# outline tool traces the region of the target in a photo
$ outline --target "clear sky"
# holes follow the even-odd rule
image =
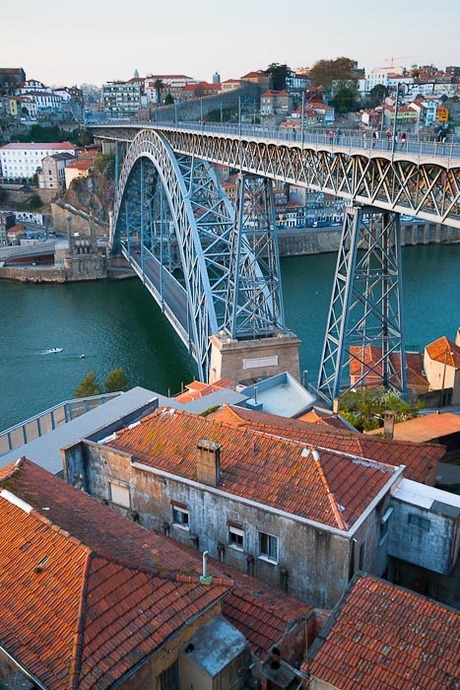
[[[1,39],[0,44],[0,67],[24,67],[27,76],[51,85],[78,85],[84,82],[100,85],[107,80],[130,78],[137,67],[139,75],[179,73],[210,82],[216,70],[222,79],[237,78],[252,70],[265,68],[272,62],[286,64],[293,68],[313,65],[318,59],[332,59],[343,56],[357,60],[360,67],[372,68],[394,64],[433,64],[443,69],[448,65],[460,65],[460,3],[456,0],[388,0],[378,3],[361,0],[225,0],[79,0],[73,3],[54,0],[3,0],[0,12]]]

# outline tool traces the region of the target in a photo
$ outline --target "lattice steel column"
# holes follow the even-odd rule
[[[347,207],[345,214],[342,237],[339,252],[318,381],[318,391],[330,402],[346,390],[369,384],[380,385],[387,389],[393,389],[405,396],[407,391],[402,304],[402,282],[399,214],[390,212],[381,213],[374,207]]]
[[[264,178],[243,174],[238,177],[237,188],[237,206],[235,224],[231,237],[230,262],[226,304],[225,327],[233,339],[246,339],[286,332],[276,227],[274,199],[272,181]]]

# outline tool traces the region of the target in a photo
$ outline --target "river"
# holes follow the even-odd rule
[[[182,384],[194,379],[194,364],[150,295],[138,279],[114,282],[107,281],[58,285],[40,285],[0,282],[0,431],[64,400],[72,397],[77,386],[89,370],[94,370],[102,384],[109,370],[123,366],[131,386],[140,385],[165,394],[179,392]],[[460,245],[431,245],[405,248],[403,252],[403,288],[407,346],[421,347],[443,334],[453,339],[460,324]],[[301,370],[308,370],[308,381],[315,382],[318,371],[336,260],[335,253],[311,256],[284,258],[281,263],[287,325],[301,338]],[[56,354],[44,353],[55,346],[63,351]]]

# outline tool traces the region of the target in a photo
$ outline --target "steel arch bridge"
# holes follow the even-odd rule
[[[197,362],[199,378],[204,380],[208,377],[211,347],[210,335],[223,331],[233,339],[262,337],[286,332],[279,275],[279,262],[274,229],[273,198],[270,185],[263,178],[255,182],[243,175],[239,183],[241,197],[247,209],[236,214],[209,163],[205,160],[175,155],[167,141],[160,133],[144,130],[137,134],[126,153],[118,181],[112,221],[111,245],[114,253],[122,252],[146,285],[170,322]],[[259,227],[261,209],[265,209],[267,217],[263,227]],[[248,195],[257,211],[257,218],[248,207]]]
[[[405,393],[404,330],[401,299],[401,271],[399,214],[404,213],[434,222],[460,228],[460,145],[445,147],[432,143],[420,144],[410,141],[403,150],[388,150],[386,141],[379,140],[374,148],[367,149],[361,139],[348,135],[332,142],[324,135],[307,134],[299,140],[280,131],[247,126],[169,125],[151,127],[135,124],[104,125],[94,128],[95,135],[123,144],[130,150],[138,133],[155,130],[177,156],[225,165],[257,179],[282,181],[341,197],[352,205],[346,214],[331,301],[318,383],[319,390],[329,402],[337,396],[352,364],[361,368],[361,382],[367,372],[380,376],[383,384]],[[275,234],[269,224],[274,221],[268,209],[265,242],[273,251],[267,285],[264,295],[267,301],[267,289],[277,307],[271,315],[272,327],[285,331]],[[233,225],[233,239],[226,244],[228,261],[237,255],[235,238],[242,238],[249,256],[251,250],[243,226],[246,182],[240,184],[239,207]],[[239,264],[233,259],[233,272],[228,271],[221,279],[233,287],[232,301],[244,281],[234,268]],[[207,334],[215,327],[231,331],[231,318],[225,314],[209,321]],[[371,366],[364,355],[367,347],[377,347],[380,353]],[[252,273],[252,291],[245,289],[246,309],[251,302],[257,280]],[[252,303],[248,322],[256,323],[256,305]],[[118,199],[128,180],[121,173]],[[248,260],[248,265],[255,266],[264,254],[256,252],[257,260]],[[194,274],[195,264],[190,261],[187,265]],[[121,214],[116,205],[114,218]],[[192,237],[201,233],[192,229]],[[270,185],[265,183],[269,198]]]

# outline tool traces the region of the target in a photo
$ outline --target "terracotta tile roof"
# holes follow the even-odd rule
[[[341,602],[320,636],[325,638],[317,649],[312,648],[313,660],[309,667],[311,675],[334,688],[360,690],[383,688],[397,688],[401,690],[444,690],[458,687],[460,662],[459,650],[460,628],[460,612],[446,607],[422,596],[373,577],[364,576],[357,579]]]
[[[434,413],[425,415],[403,422],[394,424],[394,439],[422,443],[427,442],[452,434],[460,432],[460,416],[452,413]],[[382,429],[378,429],[366,433],[374,435],[379,432],[382,433]]]
[[[298,417],[297,418],[298,420],[312,424],[321,425],[338,429],[350,431],[349,427],[346,424],[340,417],[335,414],[331,414],[317,409],[313,409]]]
[[[77,148],[74,145],[68,142],[56,143],[10,143],[0,148],[6,150],[69,150],[73,151]]]
[[[142,420],[139,425],[119,431],[106,445],[133,455],[134,459],[156,469],[162,470],[197,482],[197,443],[204,438],[219,443],[221,447],[221,478],[218,488],[227,493],[339,529],[349,529],[391,478],[394,468],[379,462],[362,463],[360,459],[326,448],[320,450],[318,459],[305,447],[310,444],[297,439],[283,439],[248,428],[242,429],[211,419],[168,408],[161,408]]]
[[[342,431],[328,427],[311,424],[294,419],[289,419],[266,413],[225,405],[210,417],[233,426],[255,430],[285,438],[297,439],[313,446],[329,448],[382,462],[396,466],[405,465],[404,477],[424,483],[434,475],[437,464],[446,450],[437,444],[422,444],[384,439],[353,432]]]
[[[456,369],[460,369],[460,347],[443,335],[442,337],[426,346],[426,350],[431,359],[451,367]]]
[[[100,544],[100,551],[80,540],[78,522],[86,522],[84,512],[93,510],[94,501],[82,495],[76,499],[77,515],[69,507],[69,490],[74,498],[80,494],[63,483],[27,461],[22,461],[2,483],[9,488],[0,496],[0,586],[3,593],[0,603],[0,644],[30,672],[37,676],[51,690],[77,687],[82,690],[107,688],[184,626],[190,618],[203,612],[228,592],[233,581],[224,578],[214,579],[210,586],[200,585],[197,576],[185,577],[163,568],[163,555],[148,563],[148,548],[141,557],[145,531],[140,527],[133,551],[135,559],[130,561],[129,528],[120,543],[121,524],[117,539],[109,532]],[[8,491],[28,502],[31,513],[13,503]],[[50,516],[68,514],[62,522],[77,527],[72,534]],[[87,539],[96,545],[103,534],[103,527],[98,527],[95,539]],[[60,490],[64,497],[55,510],[51,507]],[[45,497],[45,486],[48,481],[53,495]],[[106,512],[102,524],[108,525]],[[111,527],[115,516],[110,514]],[[121,518],[124,527],[129,522]],[[34,477],[40,488],[34,486]]]
[[[364,354],[361,347],[351,346],[350,349],[351,360],[349,365],[350,371],[350,376],[356,379],[360,377],[371,368],[373,371],[367,375],[364,383],[367,385],[382,385],[383,370],[380,361],[382,356],[381,349],[376,346],[367,345],[364,349]],[[426,378],[422,373],[423,367],[423,355],[413,352],[406,352],[406,375],[409,388],[424,388],[428,391],[428,382]],[[399,364],[397,354],[390,354],[390,360],[396,372],[399,371]]]
[[[303,621],[314,619],[315,611],[311,606],[279,590],[260,583],[252,577],[243,574],[235,569],[227,569],[226,574],[230,576],[235,583],[233,590],[224,598],[223,613],[228,620],[244,634],[250,645],[252,652],[263,660],[267,657],[273,646],[282,647],[283,640],[293,627]]]
[[[175,396],[175,400],[185,404],[186,403],[196,399],[201,398],[223,388],[232,388],[232,381],[225,379],[220,379],[212,384],[208,384],[198,381],[193,381],[185,386],[186,390],[182,393]]]
[[[86,546],[86,553],[98,552],[100,567],[104,558],[108,563],[110,555],[123,553],[124,560],[128,562],[134,574],[149,572],[158,565],[165,575],[173,575],[179,571],[188,575],[184,579],[200,575],[202,567],[202,555],[193,548],[181,545],[169,538],[152,530],[147,530],[123,517],[84,493],[74,489],[28,460],[24,459],[0,470],[0,489],[5,488],[29,503],[34,509],[34,515],[47,516],[46,524],[58,525],[68,535],[72,550]],[[209,572],[223,582],[232,581],[235,586],[225,596],[223,612],[226,618],[246,636],[252,650],[260,656],[265,657],[273,645],[280,645],[286,631],[290,631],[296,623],[312,616],[314,610],[307,604],[227,565],[223,565],[210,558],[208,562]],[[0,555],[0,578],[2,571],[6,550],[2,548]],[[4,508],[12,510],[7,502],[0,500],[0,520]],[[21,544],[28,543],[23,534]],[[110,519],[110,530],[105,529]],[[0,533],[0,544],[5,543]],[[0,615],[0,641],[2,628]],[[41,634],[40,625],[35,630]],[[21,532],[21,526],[18,522],[17,528]],[[113,559],[109,563],[119,562]]]
[[[94,163],[94,159],[83,159],[85,160],[78,159],[68,164],[67,168],[73,169],[84,170],[88,170],[93,167]]]

